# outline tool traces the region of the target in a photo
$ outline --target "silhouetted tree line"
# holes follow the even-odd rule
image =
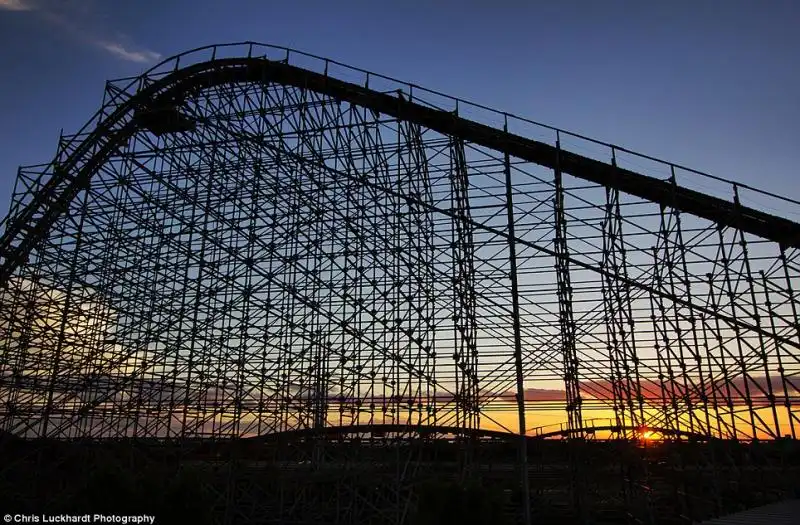
[[[418,498],[410,517],[410,525],[438,525],[446,523],[456,523],[460,525],[505,525],[511,523],[506,514],[510,502],[502,489],[482,484],[476,480],[463,483],[452,481],[429,481],[419,485],[417,489]]]
[[[101,455],[89,458],[78,454],[61,461],[34,456],[12,462],[0,475],[0,506],[5,512],[39,514],[77,514],[154,515],[158,523],[166,524],[177,523],[205,524],[213,522],[213,497],[198,469],[188,467],[178,468],[155,464],[144,464],[140,461],[128,465],[112,457]]]

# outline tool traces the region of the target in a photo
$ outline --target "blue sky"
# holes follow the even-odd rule
[[[160,58],[206,44],[250,40],[286,46],[331,58],[718,175],[797,198],[795,170],[800,161],[800,68],[796,67],[800,43],[800,3],[793,0],[748,1],[712,0],[657,2],[571,0],[529,3],[522,0],[335,1],[179,0],[0,0],[0,214],[5,214],[18,165],[46,162],[53,156],[60,129],[77,131],[100,105],[105,80],[140,73]]]

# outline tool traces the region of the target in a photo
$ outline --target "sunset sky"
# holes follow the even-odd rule
[[[236,393],[219,384],[219,377],[211,377],[211,383],[194,380],[188,384],[184,375],[173,375],[172,360],[166,363],[157,357],[164,352],[163,343],[133,350],[108,335],[117,331],[113,326],[118,313],[98,303],[84,299],[66,319],[66,345],[60,350],[59,367],[65,377],[84,377],[88,374],[97,374],[110,384],[129,374],[139,377],[137,400],[130,406],[128,415],[132,421],[138,418],[148,420],[147,407],[167,399],[174,404],[171,410],[160,410],[158,418],[163,419],[163,432],[177,432],[181,427],[177,424],[186,398],[190,423],[204,422],[198,431],[216,433],[236,419],[230,404]],[[452,408],[452,385],[445,383],[439,385],[434,399],[421,400],[439,405],[435,419],[425,416],[423,411],[401,409],[395,413],[382,413],[381,405],[396,406],[393,398],[381,395],[380,391],[362,392],[356,411],[351,413],[357,399],[350,395],[340,398],[337,388],[331,388],[327,418],[329,426],[374,423],[419,423],[421,414],[423,424],[456,426],[456,416]],[[59,326],[64,294],[51,291],[38,296],[35,317],[32,321],[31,342],[21,369],[27,377],[47,378],[53,361],[55,329]],[[526,431],[530,436],[565,429],[566,415],[564,410],[565,392],[557,380],[526,382],[526,404]],[[246,436],[258,435],[275,424],[278,382],[268,378],[263,383],[256,377],[245,377],[248,386],[242,402],[246,409],[239,422],[241,431]],[[733,395],[735,416],[725,406],[721,398],[718,406],[709,405],[708,418],[702,409],[695,409],[693,421],[689,421],[686,409],[680,427],[687,432],[695,425],[709,424],[712,432],[730,433],[736,427],[740,437],[750,437],[749,414],[741,397]],[[501,392],[482,387],[480,395],[497,399],[481,408],[480,428],[516,432],[518,424],[514,389]],[[581,386],[584,403],[583,417],[589,427],[607,427],[616,423],[614,411],[610,409],[611,385],[605,380],[583,380]],[[766,380],[756,375],[749,383],[754,406],[763,422],[756,422],[757,437],[767,438],[775,416],[783,436],[792,432],[785,409],[779,405],[774,417],[758,387],[766,389]],[[131,390],[106,390],[101,383],[94,389],[61,398],[66,406],[95,399],[119,404],[133,395]],[[642,393],[647,402],[645,413],[650,421],[658,421],[661,383],[642,378]],[[302,426],[303,412],[290,412],[282,417],[283,424]],[[298,392],[293,402],[299,407],[315,396],[308,389]],[[779,378],[773,376],[771,383],[780,401],[783,389]],[[744,379],[737,377],[731,381],[730,388],[744,392]],[[265,411],[254,410],[259,398],[270,400]],[[15,282],[15,290],[32,290],[29,282]],[[42,406],[46,399],[40,394],[34,394],[31,403]],[[701,406],[696,389],[687,389],[697,406]],[[0,318],[0,332],[9,329]],[[212,411],[207,409],[216,403],[222,408]],[[11,298],[0,293],[0,303]],[[797,396],[799,391],[790,389],[788,395]],[[680,388],[684,385],[680,379],[674,386]],[[374,402],[374,411],[366,408]],[[708,387],[709,398],[715,396]],[[17,318],[25,318],[21,311]],[[704,433],[698,426],[695,431]]]
[[[698,169],[795,198],[794,173],[800,157],[796,144],[800,133],[800,72],[795,64],[800,37],[796,30],[800,9],[795,2],[751,2],[679,1],[643,7],[631,2],[553,1],[548,7],[510,0],[489,3],[476,1],[334,2],[186,1],[0,0],[0,216],[6,212],[18,166],[50,161],[60,132],[77,131],[100,106],[105,80],[139,74],[166,57],[207,44],[249,40],[285,46],[320,55]],[[528,417],[528,428],[562,423],[564,411],[542,411],[533,406]],[[516,429],[516,413],[499,409],[485,427]],[[560,399],[560,384],[541,384],[540,404]],[[612,417],[610,409],[586,412],[585,417]]]
[[[783,193],[799,161],[796,142],[800,132],[800,71],[795,65],[800,36],[796,29],[800,6],[794,1],[677,1],[655,5],[626,1],[592,2],[585,0],[539,3],[502,0],[491,2],[443,0],[435,2],[309,1],[181,0],[166,2],[147,0],[0,0],[0,206],[4,215],[18,165],[46,162],[53,155],[60,129],[76,132],[99,107],[105,80],[139,74],[160,58],[212,43],[252,40],[291,47],[371,70],[721,176]]]

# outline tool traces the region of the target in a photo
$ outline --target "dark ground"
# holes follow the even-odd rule
[[[264,443],[259,441],[170,443],[151,441],[30,441],[5,438],[0,445],[0,507],[5,513],[56,514],[110,513],[155,515],[157,523],[287,523],[388,524],[490,523],[500,525],[517,523],[521,499],[516,445],[494,441],[465,443],[416,441],[401,444],[386,441],[338,442],[306,441]],[[726,442],[638,444],[629,442],[531,441],[528,449],[530,495],[533,523],[638,523],[671,524],[686,523],[800,495],[800,445],[792,441],[749,443]]]

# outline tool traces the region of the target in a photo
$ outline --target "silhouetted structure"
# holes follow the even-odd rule
[[[0,428],[3,503],[40,511],[44,493],[53,512],[91,511],[97,500],[168,519],[233,523],[435,523],[462,511],[460,520],[577,523],[679,523],[777,499],[796,491],[800,344],[798,309],[800,225],[783,217],[797,213],[800,203],[347,66],[286,49],[247,43],[203,48],[170,59],[137,78],[110,82],[100,111],[78,134],[63,137],[53,163],[21,169],[0,242]]]

